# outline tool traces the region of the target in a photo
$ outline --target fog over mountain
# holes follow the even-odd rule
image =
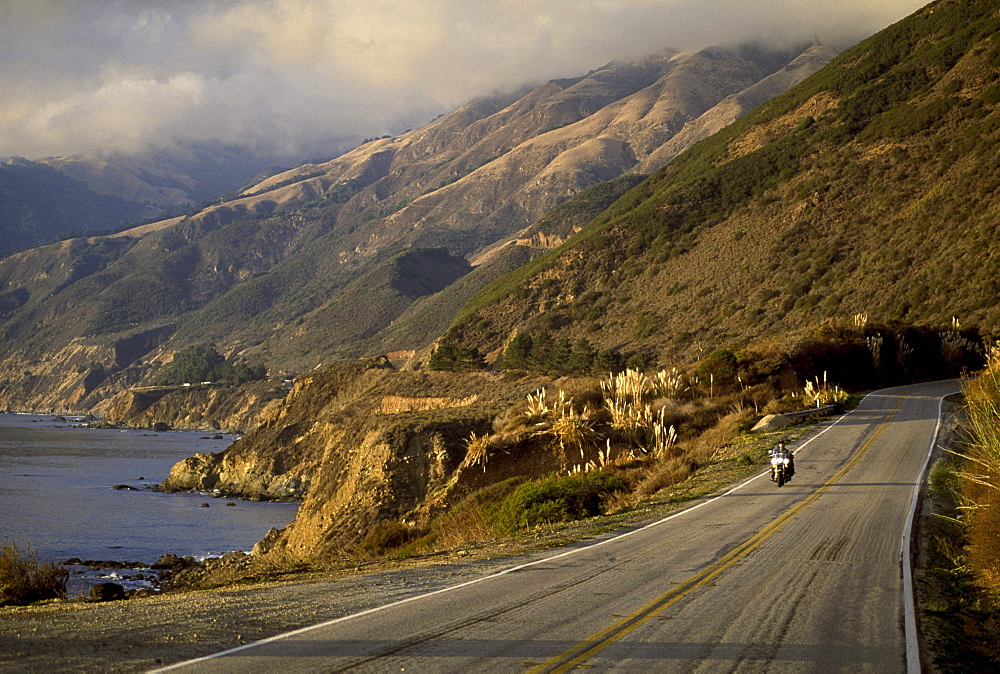
[[[631,58],[667,47],[690,48],[735,41],[796,42],[814,39],[839,48],[871,34],[924,5],[923,0],[578,0],[497,0],[485,3],[462,0],[45,0],[0,0],[0,156],[46,157],[96,150],[132,152],[187,143],[219,142],[243,145],[261,154],[286,159],[327,156],[349,148],[365,137],[397,133],[420,125],[474,97],[560,77],[578,76],[611,60]]]

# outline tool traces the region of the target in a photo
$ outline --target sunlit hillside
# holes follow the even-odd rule
[[[847,321],[859,314],[874,322],[949,326],[955,317],[962,326],[994,332],[1000,324],[1000,261],[995,252],[1000,204],[1000,47],[995,40],[1000,23],[997,3],[937,2],[849,50],[808,80],[692,149],[627,194],[556,251],[538,259],[487,289],[469,304],[447,338],[496,358],[518,332],[616,349],[664,363],[720,346],[798,334],[828,319]]]

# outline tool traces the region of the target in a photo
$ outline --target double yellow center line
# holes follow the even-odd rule
[[[756,548],[801,511],[810,505],[846,474],[864,455],[896,415],[902,403],[901,398],[885,420],[842,468],[812,494],[776,519],[755,535],[695,575],[680,583],[669,591],[604,629],[547,661],[527,671],[534,673],[565,672],[580,665],[646,622],[690,593],[705,585]]]

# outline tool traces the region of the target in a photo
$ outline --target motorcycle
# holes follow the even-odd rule
[[[771,459],[771,480],[777,483],[778,487],[782,486],[791,478],[794,471],[790,453],[775,453]]]

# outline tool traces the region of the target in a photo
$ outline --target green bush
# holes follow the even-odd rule
[[[9,605],[26,605],[39,600],[66,597],[66,586],[69,576],[69,571],[63,567],[50,562],[39,564],[35,552],[29,548],[22,553],[15,543],[7,543],[0,546],[0,606]]]
[[[708,356],[699,366],[697,372],[702,379],[707,381],[711,375],[716,383],[727,383],[732,381],[737,376],[737,356],[729,349],[722,348],[715,351]]]
[[[538,524],[575,520],[602,514],[603,502],[608,496],[627,487],[621,477],[607,472],[595,472],[565,477],[551,477],[541,481],[522,484],[515,491],[488,514],[492,526],[502,533],[512,533],[533,527]]]

